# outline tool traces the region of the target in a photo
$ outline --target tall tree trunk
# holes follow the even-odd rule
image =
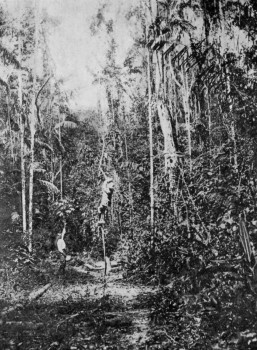
[[[212,122],[211,115],[210,102],[210,98],[209,89],[206,85],[205,88],[205,97],[207,105],[208,124],[209,147],[209,151],[210,157],[212,152],[211,146],[212,148]]]
[[[172,205],[174,206],[174,213],[176,208],[175,202],[176,184],[176,172],[177,164],[178,156],[177,158],[176,139],[176,127],[172,120],[172,116],[171,112],[172,104],[167,101],[168,95],[171,98],[172,91],[167,92],[165,87],[167,82],[164,76],[166,73],[166,63],[163,58],[163,54],[156,51],[156,64],[157,62],[156,74],[157,110],[161,128],[164,139],[164,150],[165,168],[165,172],[169,177],[170,189]],[[181,88],[181,84],[176,80],[174,72],[171,62],[168,62],[171,75],[171,79],[172,85],[175,84]],[[166,92],[167,96],[165,96]]]
[[[29,224],[28,231],[28,248],[29,252],[32,252],[32,245],[33,225],[33,201],[34,181],[34,150],[35,130],[35,122],[34,118],[35,116],[32,110],[34,109],[34,103],[31,107],[31,111],[30,130],[31,140],[30,155],[30,159],[29,180],[29,201],[28,222],[28,226]],[[32,104],[35,100],[34,97],[33,99],[32,97]]]
[[[154,233],[154,174],[153,153],[153,139],[152,118],[152,99],[151,72],[151,57],[150,50],[148,50],[148,110],[149,132],[149,137],[150,159],[150,222],[152,234],[153,241],[154,243],[153,231]]]
[[[147,68],[148,90],[148,113],[149,135],[149,142],[150,164],[150,187],[149,191],[150,197],[150,222],[152,242],[152,246],[153,250],[155,249],[154,224],[155,224],[154,219],[154,173],[153,150],[153,139],[152,116],[152,74],[151,72],[152,56],[149,48],[147,54]],[[149,13],[151,23],[153,21],[152,4],[151,0],[148,0],[148,4],[145,3],[146,8],[144,13]],[[145,38],[147,38],[146,22],[145,24]],[[147,14],[144,20],[147,21]]]
[[[235,120],[233,112],[233,102],[231,96],[231,88],[230,79],[229,70],[227,66],[225,66],[226,89],[227,91],[228,111],[228,112],[231,122],[231,136],[233,144],[233,149],[234,167],[236,172],[238,172],[238,161],[237,148],[236,135]]]
[[[165,173],[169,175],[171,192],[175,191],[175,171],[177,164],[177,153],[175,144],[174,139],[174,135],[173,130],[170,113],[168,107],[159,96],[157,103],[157,109],[161,127],[164,138],[164,145],[165,167]]]
[[[23,240],[25,240],[27,233],[27,223],[26,200],[26,175],[25,171],[24,148],[24,133],[23,110],[23,104],[22,99],[23,101],[22,90],[23,89],[22,82],[22,73],[21,69],[19,69],[18,74],[18,80],[19,84],[18,88],[19,110],[19,116],[20,138],[20,148],[21,170],[21,182],[22,216],[23,238]],[[20,32],[18,38],[18,51],[19,61],[21,64],[22,60],[22,53],[21,49],[22,45],[21,40],[21,36],[22,22],[21,13],[19,13],[20,21]],[[20,8],[19,6],[19,10],[20,12]]]
[[[61,168],[59,169],[60,175],[60,195],[62,201],[63,198],[63,172],[62,167],[63,169],[62,154],[60,157],[59,167]]]
[[[131,225],[133,220],[132,216],[133,210],[133,198],[131,182],[131,176],[130,171],[128,165],[127,168],[127,173],[128,181],[129,199],[129,217],[130,225]],[[128,155],[128,150],[127,143],[126,130],[124,135],[125,147],[125,151],[126,159],[127,165],[129,160]]]
[[[60,190],[61,200],[63,197],[63,180],[62,163],[62,154],[60,157],[59,165],[60,181]],[[59,131],[58,129],[59,135],[59,140],[60,144],[62,143],[61,134],[61,126],[60,111],[59,113]]]
[[[231,122],[231,136],[233,144],[233,153],[234,167],[236,172],[238,172],[238,161],[236,135],[235,120],[233,112],[232,114],[233,108],[233,102],[231,96],[231,88],[230,75],[229,68],[227,64],[228,60],[227,61],[226,45],[226,41],[223,39],[226,38],[226,27],[225,23],[226,23],[222,5],[222,1],[220,1],[219,3],[220,35],[220,49],[221,57],[224,57],[225,63],[225,74],[226,88],[228,107],[228,114],[230,118]]]
[[[35,45],[34,58],[33,81],[33,87],[31,107],[30,120],[30,134],[31,138],[30,157],[29,183],[29,211],[28,215],[29,219],[28,242],[28,248],[29,252],[32,252],[32,246],[33,224],[33,202],[34,180],[34,151],[35,131],[36,113],[35,109],[36,95],[36,80],[37,58],[38,34],[38,7],[37,0],[34,0],[35,16]]]
[[[50,164],[51,174],[50,181],[54,186],[55,176],[55,158],[53,152],[51,152],[50,159]],[[49,136],[50,144],[52,151],[54,148],[52,136],[53,120],[54,119],[52,119],[50,124],[49,127]],[[47,114],[51,116],[53,104],[53,99],[51,99],[49,104],[48,106],[48,110]],[[55,199],[55,194],[52,190],[51,193],[50,191],[48,197],[49,203],[52,199],[52,203]],[[54,96],[54,90],[52,86],[52,84],[50,84],[50,95],[53,96]]]
[[[183,105],[185,116],[185,121],[188,137],[188,147],[189,163],[190,173],[192,170],[192,150],[191,131],[191,126],[190,115],[191,113],[189,100],[190,98],[190,91],[187,73],[186,72],[184,68],[183,71],[181,75],[182,79],[182,88],[181,93],[182,91],[182,97]]]
[[[14,165],[14,148],[12,132],[11,124],[10,113],[10,95],[9,86],[7,82],[6,89],[6,95],[7,113],[7,121],[9,132],[10,139],[11,153],[12,162]]]

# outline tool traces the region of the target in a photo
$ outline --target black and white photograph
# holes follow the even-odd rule
[[[251,350],[257,349],[257,0],[0,0],[0,350]]]

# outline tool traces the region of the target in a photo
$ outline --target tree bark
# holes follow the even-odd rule
[[[183,71],[181,75],[182,79],[182,90],[181,88],[183,105],[185,116],[185,121],[188,137],[188,147],[189,163],[190,173],[192,170],[192,149],[191,130],[191,126],[190,115],[191,113],[189,100],[190,98],[190,91],[187,74],[183,68]]]
[[[128,166],[127,167],[127,172],[128,182],[129,200],[129,216],[130,226],[132,223],[133,219],[132,215],[133,211],[133,198],[131,182],[131,174]],[[126,159],[127,165],[129,161],[128,155],[128,151],[127,142],[126,132],[125,130],[124,138],[125,144],[125,149]]]
[[[32,246],[33,224],[33,202],[34,180],[34,148],[35,136],[36,110],[35,112],[36,104],[36,79],[37,57],[38,35],[38,5],[36,0],[34,0],[35,16],[35,44],[34,59],[33,80],[33,84],[32,101],[31,105],[30,124],[31,147],[30,148],[30,159],[29,182],[29,215],[28,213],[29,218],[28,239],[28,248],[29,252],[32,252]]]
[[[153,140],[152,119],[152,99],[151,72],[151,55],[149,49],[148,52],[148,112],[149,134],[149,138],[150,160],[150,222],[152,234],[153,236],[154,226],[154,174],[153,153]]]
[[[20,143],[20,147],[21,169],[21,185],[22,191],[21,189],[22,203],[22,217],[23,237],[24,241],[27,233],[27,224],[26,201],[26,176],[25,172],[24,149],[24,133],[23,110],[23,101],[22,103],[23,98],[22,89],[23,89],[22,82],[22,73],[21,69],[19,69],[18,74],[18,80],[19,84],[18,89],[19,111]],[[18,38],[18,51],[19,61],[21,65],[22,59],[22,53],[21,49],[22,45],[21,40],[21,34],[22,24],[21,13],[19,13],[20,21],[20,32]],[[20,8],[19,6],[19,10],[20,12]]]
[[[164,146],[165,168],[165,174],[169,174],[171,190],[175,190],[175,176],[174,172],[177,165],[177,154],[173,134],[173,129],[168,108],[161,98],[159,97],[157,104],[157,109],[161,127],[164,138]]]
[[[221,57],[224,57],[225,63],[225,76],[228,107],[228,114],[230,118],[231,122],[231,136],[233,144],[233,153],[234,167],[236,172],[238,173],[238,161],[236,135],[235,119],[233,113],[232,114],[233,108],[233,101],[231,97],[231,88],[230,75],[229,68],[227,64],[228,60],[227,61],[226,45],[226,41],[225,43],[224,39],[226,36],[226,31],[225,18],[222,6],[222,2],[220,0],[219,5],[220,29],[220,49]]]
[[[11,123],[10,114],[10,95],[9,86],[7,82],[6,84],[6,95],[7,113],[7,122],[9,130],[10,139],[11,153],[12,162],[14,165],[14,147],[12,133]]]
[[[61,154],[59,164],[60,180],[60,190],[61,200],[63,197],[63,181],[62,164],[62,156]],[[58,129],[59,135],[59,141],[61,145],[61,126],[60,111],[59,114],[59,131]]]

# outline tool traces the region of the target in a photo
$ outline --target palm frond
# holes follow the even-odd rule
[[[46,186],[47,189],[49,193],[59,194],[57,193],[59,193],[59,189],[52,183],[48,181],[44,180],[40,180],[39,178],[38,182],[45,186]]]
[[[36,139],[35,142],[36,145],[41,146],[41,148],[47,149],[48,150],[52,153],[54,152],[51,146],[48,144],[40,140]]]

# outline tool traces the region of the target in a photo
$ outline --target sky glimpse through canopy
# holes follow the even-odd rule
[[[96,105],[99,94],[99,87],[92,86],[93,74],[97,74],[103,67],[106,61],[106,53],[108,46],[108,40],[105,31],[100,31],[97,35],[93,36],[90,28],[94,17],[105,1],[101,0],[36,0],[41,15],[45,11],[49,17],[54,19],[57,24],[49,27],[48,38],[50,52],[55,67],[54,69],[56,78],[62,80],[64,87],[67,91],[72,92],[71,108],[76,109],[92,108]],[[114,20],[114,30],[113,34],[117,45],[117,61],[122,62],[131,43],[131,33],[125,15],[128,10],[137,1],[133,0],[128,1],[110,0],[105,8],[105,18]],[[1,0],[0,2],[7,8],[13,17],[18,16],[18,7],[23,14],[29,6],[33,6],[34,0]],[[104,90],[100,94],[104,104]]]

